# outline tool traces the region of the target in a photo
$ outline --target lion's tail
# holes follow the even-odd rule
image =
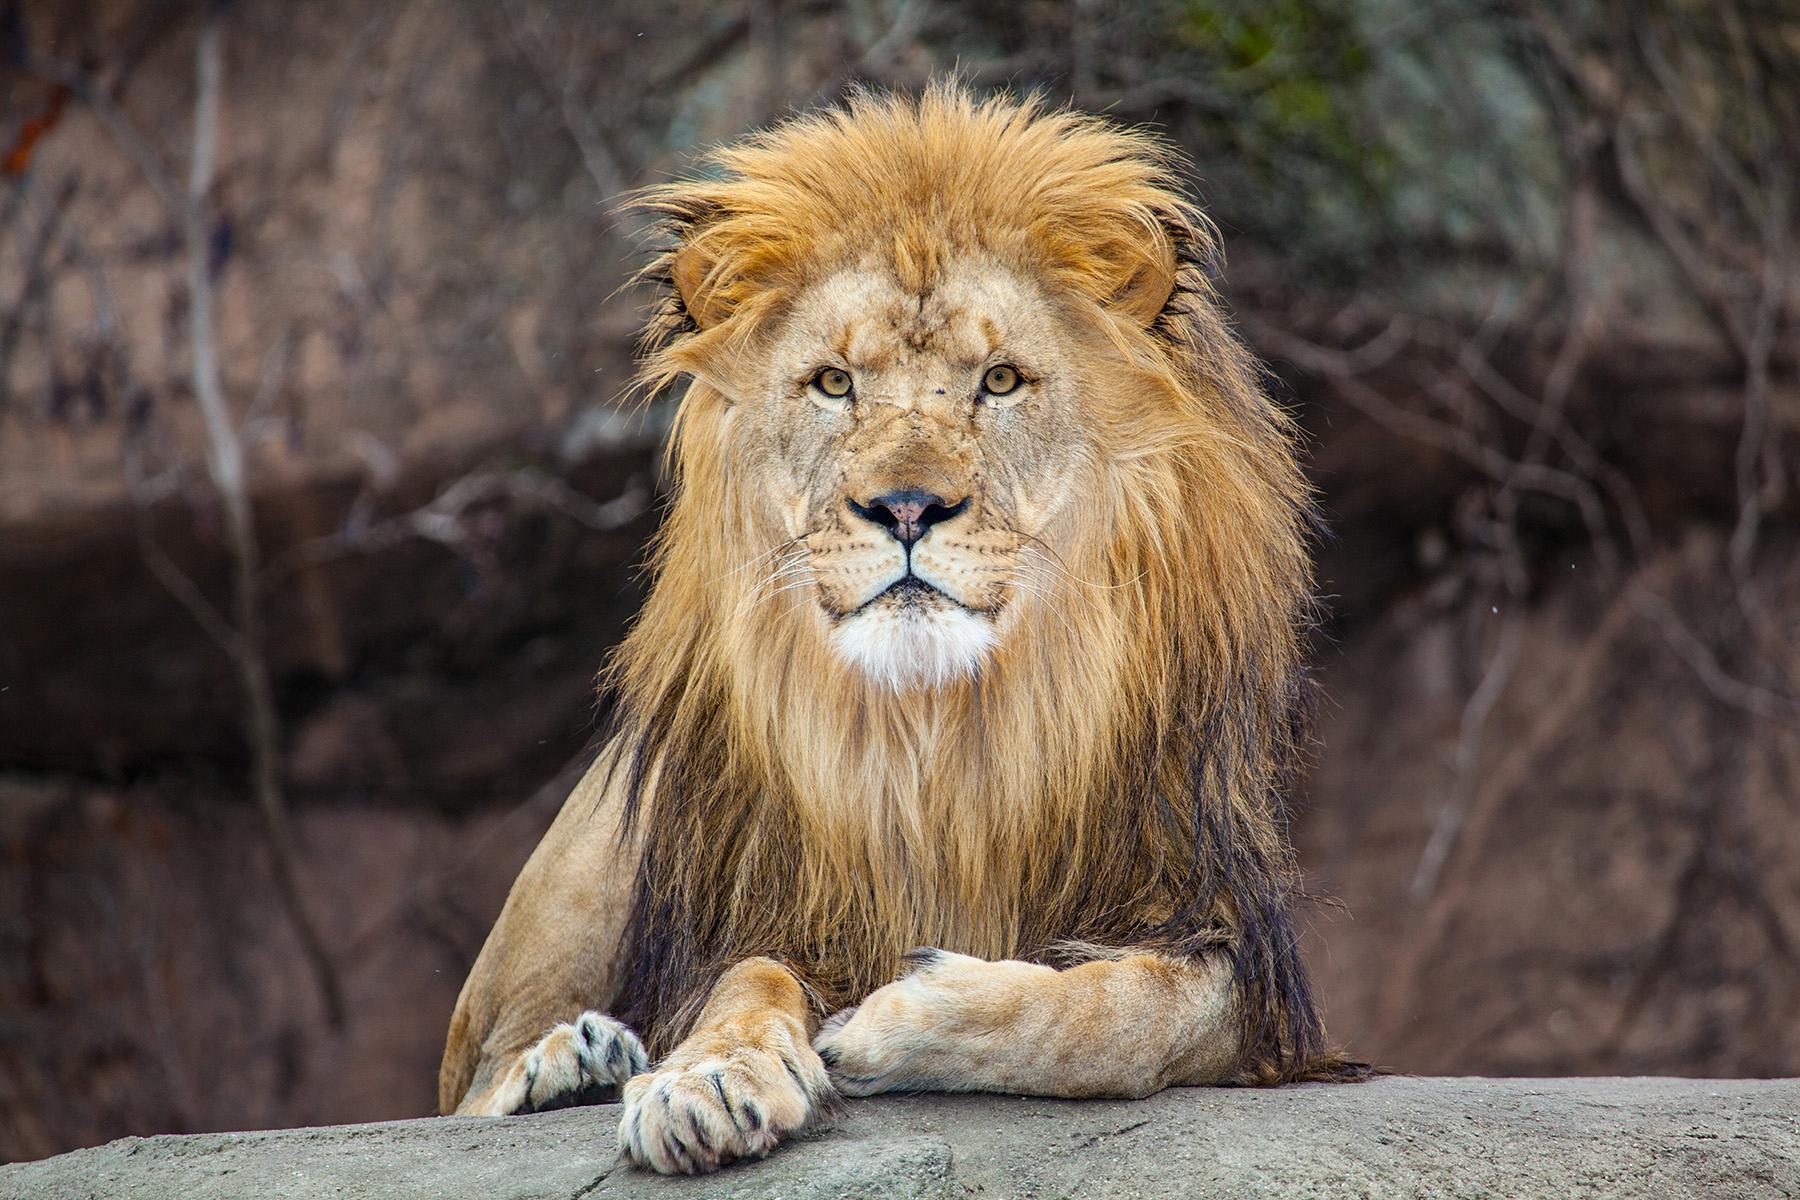
[[[1391,1073],[1388,1069],[1376,1066],[1350,1055],[1341,1049],[1333,1049],[1327,1051],[1306,1065],[1294,1081],[1301,1082],[1361,1083]]]
[[[1244,1085],[1262,1087],[1301,1082],[1359,1083],[1392,1073],[1389,1069],[1376,1066],[1352,1056],[1340,1049],[1331,1049],[1320,1054],[1303,1064],[1283,1071],[1267,1061],[1253,1064],[1238,1077]]]

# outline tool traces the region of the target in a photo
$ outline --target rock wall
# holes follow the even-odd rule
[[[254,1133],[132,1138],[30,1164],[0,1167],[0,1198],[106,1197],[110,1200],[220,1200],[227,1197],[448,1198],[731,1197],[858,1197],[1197,1196],[1674,1197],[1779,1197],[1800,1194],[1800,1082],[1601,1078],[1551,1080],[1391,1077],[1360,1086],[1307,1085],[1275,1090],[1175,1089],[1138,1102],[1069,1102],[977,1096],[915,1096],[851,1102],[830,1126],[755,1162],[703,1179],[659,1179],[615,1162],[616,1105],[505,1119],[455,1118]]]

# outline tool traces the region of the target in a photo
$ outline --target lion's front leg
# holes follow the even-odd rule
[[[689,1036],[651,1073],[632,1078],[624,1087],[620,1147],[634,1163],[665,1173],[706,1173],[741,1158],[763,1156],[786,1136],[810,1124],[834,1095],[821,1059],[809,1042],[813,1015],[798,980],[782,965],[764,957],[740,962],[721,977]]]
[[[814,1042],[839,1090],[855,1096],[891,1091],[988,1091],[1071,1098],[1136,1098],[1170,1085],[1216,1083],[1229,1077],[1241,1056],[1229,966],[1221,961],[1185,960],[1144,953],[1090,962],[1064,970],[1021,962],[993,962],[928,948],[906,955],[911,971],[825,1023]]]

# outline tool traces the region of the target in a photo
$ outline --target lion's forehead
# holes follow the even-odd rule
[[[947,388],[964,381],[961,377],[1008,349],[1010,343],[1042,340],[1041,292],[992,261],[973,260],[945,272],[936,284],[924,292],[908,292],[890,272],[869,265],[836,271],[811,288],[801,302],[790,340],[793,351],[803,353],[810,347],[821,349],[854,371],[874,376],[900,372],[933,376],[913,383]]]

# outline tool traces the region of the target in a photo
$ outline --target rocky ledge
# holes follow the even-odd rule
[[[657,1179],[614,1161],[615,1106],[505,1119],[455,1118],[247,1133],[131,1138],[37,1162],[0,1167],[0,1197],[201,1200],[230,1197],[447,1198],[778,1197],[1249,1197],[1800,1197],[1800,1080],[1561,1079],[1551,1080],[1392,1077],[1357,1086],[1307,1085],[1275,1090],[1176,1089],[1139,1102],[1064,1102],[1003,1097],[915,1096],[852,1102],[826,1127],[757,1161],[698,1179]]]

